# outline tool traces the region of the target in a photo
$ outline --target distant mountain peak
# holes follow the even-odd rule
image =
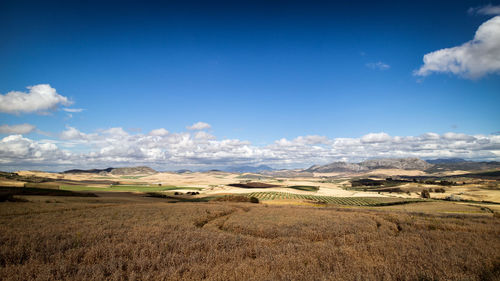
[[[416,170],[424,170],[433,166],[425,161],[418,158],[382,158],[380,159],[374,159],[366,160],[362,162],[358,163],[336,162],[331,163],[326,165],[318,166],[320,165],[314,165],[304,171],[311,172],[323,173],[336,172],[361,172],[378,169],[393,169]]]
[[[157,173],[157,171],[147,166],[139,166],[135,167],[129,167],[115,168],[114,167],[110,173],[116,175],[120,175],[139,174],[153,174]]]
[[[410,158],[383,158],[379,159],[365,160],[359,164],[371,170],[376,169],[393,169],[414,170],[424,170],[433,166],[429,163],[421,159],[417,158],[413,158],[409,157]]]
[[[338,162],[334,162],[329,164],[320,166],[321,165],[314,165],[304,171],[308,172],[326,173],[335,172],[357,172],[366,171],[367,169],[356,163]]]
[[[223,170],[230,172],[243,173],[258,173],[264,171],[270,171],[274,170],[274,169],[266,165],[260,165],[258,166],[239,166],[229,167]]]

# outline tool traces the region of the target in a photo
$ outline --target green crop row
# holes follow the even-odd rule
[[[306,200],[325,203],[342,205],[357,206],[377,206],[386,205],[403,204],[413,202],[419,202],[424,200],[418,199],[390,198],[382,197],[343,197],[323,196],[317,195],[299,194],[280,192],[253,192],[244,195],[251,197],[255,197],[262,201],[271,200]]]

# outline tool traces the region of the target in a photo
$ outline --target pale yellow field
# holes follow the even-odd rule
[[[208,172],[178,173],[164,172],[148,175],[149,174],[128,176],[108,174],[102,175],[86,173],[78,174],[64,174],[33,171],[21,171],[17,173],[22,176],[35,176],[58,180],[87,181],[100,181],[119,182],[123,184],[143,184],[184,187],[183,192],[189,191],[185,187],[204,188],[199,192],[204,195],[227,194],[237,194],[253,192],[285,192],[299,194],[311,194],[325,196],[348,197],[391,197],[414,198],[419,197],[422,189],[434,189],[440,186],[418,183],[409,183],[397,186],[405,192],[401,193],[373,192],[350,190],[349,176],[380,178],[400,175],[413,176],[426,175],[421,171],[390,169],[378,169],[365,174],[347,175],[343,174],[341,178],[339,173],[317,173],[312,177],[277,178],[256,174],[245,174],[222,172]],[[448,187],[444,187],[445,193],[431,193],[431,198],[443,199],[453,194],[467,200],[500,202],[500,189],[488,189],[476,184],[467,184]],[[282,186],[274,188],[241,188],[229,186],[229,184],[249,182],[247,181],[255,181]],[[314,186],[319,187],[319,191],[304,191],[288,188],[288,186]],[[22,186],[24,182],[2,179],[0,185],[7,186]],[[455,174],[456,170],[447,174]],[[85,184],[89,186],[100,186],[89,184]]]

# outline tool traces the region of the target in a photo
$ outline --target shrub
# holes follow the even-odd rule
[[[441,180],[438,184],[440,185],[447,186],[455,185],[456,183],[452,181]]]
[[[443,188],[438,188],[434,189],[434,192],[439,193],[444,193],[445,191],[445,189]]]
[[[259,199],[255,197],[250,197],[250,202],[253,203],[259,203]]]
[[[170,197],[164,194],[152,192],[148,192],[146,196],[148,197],[163,198],[168,198]]]
[[[430,195],[429,190],[425,189],[423,190],[422,191],[420,196],[422,197],[420,198],[430,198]]]

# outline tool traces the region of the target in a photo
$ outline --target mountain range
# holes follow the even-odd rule
[[[393,169],[416,170],[424,170],[429,168],[433,166],[433,165],[423,160],[416,158],[389,158],[387,159],[378,159],[368,160],[358,163],[335,162],[333,163],[321,166],[317,165],[312,166],[304,171],[311,172],[321,173],[340,172],[363,172],[378,169]]]
[[[376,159],[368,160],[358,163],[335,162],[324,165],[314,165],[307,169],[302,170],[306,172],[326,173],[337,172],[352,172],[350,173],[364,172],[377,169],[392,169],[415,170],[420,170],[430,173],[459,170],[467,171],[484,170],[492,170],[500,168],[500,162],[487,162],[469,161],[459,158],[424,160],[417,158],[388,158],[386,159]]]
[[[430,173],[461,170],[464,171],[479,171],[500,169],[500,162],[470,161],[458,158],[424,160],[417,158],[387,158],[383,159],[376,159],[366,160],[358,163],[336,162],[324,165],[314,165],[306,169],[300,170],[276,170],[266,165],[252,166],[241,166],[227,167],[222,171],[237,173],[263,173],[261,174],[273,173],[290,174],[288,173],[305,175],[315,173],[355,173],[366,172],[378,169],[389,169],[418,170]],[[158,172],[148,166],[139,166],[137,167],[108,168],[104,169],[92,169],[86,170],[76,169],[64,171],[63,173],[85,173],[123,175],[140,174],[154,174]],[[191,172],[188,170],[179,170],[178,173]]]

